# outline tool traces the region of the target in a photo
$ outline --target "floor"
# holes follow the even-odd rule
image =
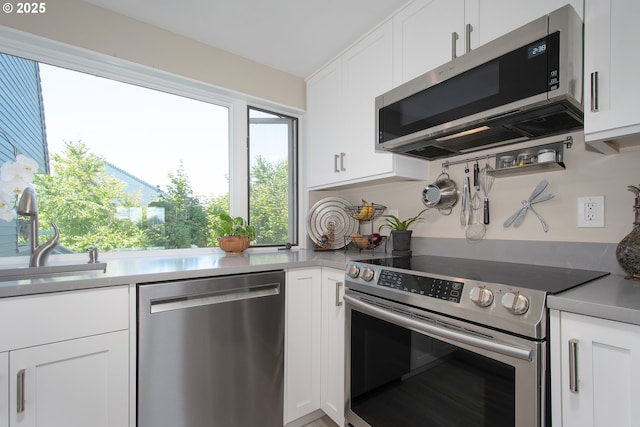
[[[336,425],[329,417],[325,415],[321,418],[316,420],[305,426],[303,427],[337,427],[337,423]]]

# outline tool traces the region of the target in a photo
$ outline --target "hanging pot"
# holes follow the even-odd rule
[[[455,182],[450,177],[448,173],[442,172],[433,184],[429,184],[423,189],[422,196],[423,204],[429,208],[437,208],[441,214],[446,215],[451,214],[453,206],[457,203],[459,196],[459,191]]]

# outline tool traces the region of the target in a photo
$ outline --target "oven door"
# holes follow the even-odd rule
[[[546,344],[510,335],[347,289],[344,300],[346,304],[346,420],[350,426],[395,427],[481,427],[540,427],[545,425],[545,391]]]

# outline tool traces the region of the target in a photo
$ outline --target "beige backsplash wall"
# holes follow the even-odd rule
[[[552,241],[618,243],[632,228],[634,195],[627,189],[627,185],[640,185],[640,147],[630,147],[621,150],[620,154],[604,155],[586,150],[582,133],[575,133],[573,147],[565,150],[565,170],[508,177],[496,178],[490,194],[491,220],[484,239]],[[332,192],[312,192],[309,201],[311,205],[320,198],[335,194],[357,204],[362,199],[386,205],[389,209],[397,209],[402,219],[414,215],[424,207],[421,201],[421,192],[426,184],[435,181],[442,168],[442,161],[434,161],[429,164],[429,182],[390,183]],[[458,203],[450,216],[444,216],[434,209],[425,214],[426,221],[414,227],[414,235],[420,237],[465,238],[464,230],[459,221],[460,208]],[[535,187],[544,178],[550,183],[543,194],[552,193],[556,196],[551,200],[536,205],[536,210],[546,219],[550,229],[545,234],[538,220],[531,212],[527,213],[524,223],[518,228],[503,228],[503,222],[521,206],[521,201],[528,198]],[[605,195],[605,228],[577,228],[577,196]],[[487,154],[555,142],[564,139],[555,137],[489,151],[482,154]],[[465,168],[464,164],[451,166],[448,172],[461,188]],[[451,158],[451,161],[473,157],[475,154]],[[495,167],[495,159],[489,158],[490,164]],[[480,160],[480,166],[484,166],[484,160]],[[640,146],[640,137],[636,140]]]

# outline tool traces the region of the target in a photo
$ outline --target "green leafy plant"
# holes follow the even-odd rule
[[[256,232],[254,227],[246,223],[246,221],[241,217],[232,217],[226,213],[220,213],[218,216],[218,220],[213,226],[213,233],[219,237],[230,236],[247,237],[251,240],[255,240],[256,236]]]
[[[386,222],[379,227],[379,231],[384,228],[388,228],[392,230],[403,231],[407,231],[411,225],[415,223],[424,221],[424,219],[420,216],[428,209],[424,209],[416,215],[405,220],[400,220],[397,216],[391,215],[382,215],[383,219],[384,217]]]

